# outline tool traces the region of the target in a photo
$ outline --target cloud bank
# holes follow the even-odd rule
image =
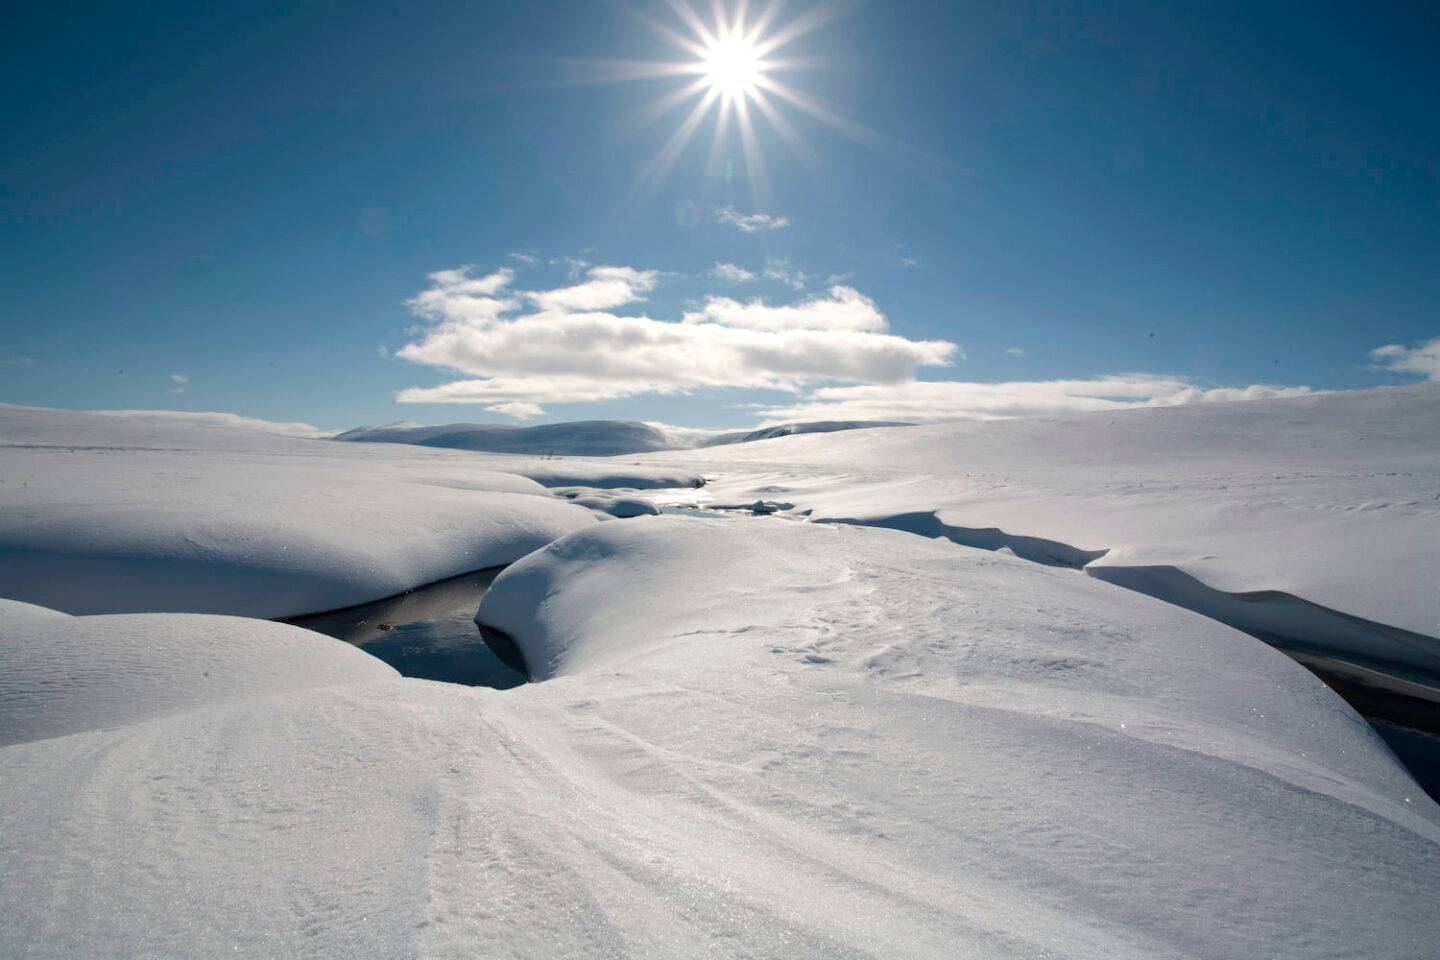
[[[162,420],[209,427],[236,428],[303,438],[319,438],[331,436],[334,431],[323,431],[310,424],[302,422],[278,422],[221,412],[199,412],[164,410],[94,410],[89,413],[135,420]]]
[[[762,388],[797,392],[819,383],[898,384],[911,380],[918,368],[950,365],[959,347],[946,341],[914,341],[892,334],[874,302],[852,288],[836,284],[825,294],[783,307],[713,296],[675,322],[611,311],[642,302],[657,283],[657,272],[595,265],[574,285],[546,291],[513,291],[514,273],[508,267],[482,277],[471,277],[469,267],[430,274],[431,285],[409,302],[411,310],[432,325],[395,354],[408,361],[453,370],[467,377],[434,388],[409,388],[396,395],[399,402],[482,403],[487,410],[520,418],[543,414],[543,404],[591,402],[647,394],[675,394],[702,388]]]
[[[1084,379],[987,383],[955,381],[927,382],[914,381],[886,386],[864,385],[822,387],[797,404],[761,406],[756,411],[766,419],[762,426],[788,422],[815,420],[898,420],[925,422],[966,419],[982,420],[1127,409],[1133,407],[1301,396],[1312,392],[1309,387],[1255,385],[1242,388],[1204,389],[1184,379],[1148,374],[1125,374]]]
[[[511,266],[477,277],[469,266],[432,273],[429,286],[409,301],[410,310],[424,322],[396,357],[459,374],[447,384],[401,390],[398,402],[481,404],[488,411],[520,419],[544,415],[547,405],[599,402],[643,395],[673,395],[710,388],[782,390],[794,395],[793,401],[748,407],[768,424],[810,420],[877,420],[932,421],[1053,415],[1154,406],[1306,395],[1311,388],[1267,385],[1211,389],[1177,376],[1135,373],[1060,380],[995,383],[915,380],[918,370],[948,366],[965,357],[954,342],[913,340],[894,334],[876,302],[845,282],[787,304],[708,295],[673,319],[654,319],[640,310],[661,279],[657,271],[578,263],[563,286],[536,290],[519,289]],[[1440,340],[1414,347],[1388,346],[1373,354],[1392,369],[1440,378]],[[716,263],[712,277],[742,283],[755,275],[732,264]],[[1006,353],[1023,357],[1023,349],[1011,347]]]
[[[1371,351],[1372,359],[1388,370],[1401,373],[1422,375],[1430,381],[1440,381],[1440,337],[1437,337],[1410,348],[1397,344],[1387,345]]]

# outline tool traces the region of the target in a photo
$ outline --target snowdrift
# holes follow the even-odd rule
[[[1433,590],[1440,530],[1440,383],[1284,399],[1204,404],[1048,419],[943,424],[784,438],[664,456],[712,477],[706,493],[718,503],[781,498],[810,519],[884,525],[1071,565],[1215,615],[1263,591],[1298,599],[1351,619],[1427,638],[1440,637],[1440,591]],[[1391,656],[1398,649],[1376,632],[1372,647],[1357,645],[1355,655]],[[1440,674],[1434,645],[1408,658],[1411,666]],[[1235,625],[1260,630],[1271,618],[1268,613]]]
[[[0,437],[6,463],[6,483],[0,486],[0,595],[78,614],[165,611],[288,617],[366,602],[463,572],[508,563],[558,537],[596,521],[591,511],[558,500],[530,478],[491,469],[473,455],[411,447],[349,445],[264,434],[250,430],[25,408],[0,407]]]
[[[603,457],[678,448],[689,445],[677,437],[652,425],[630,421],[581,421],[525,427],[469,423],[457,423],[434,426],[400,424],[377,427],[362,427],[336,435],[333,439],[342,441],[400,443],[469,450],[537,456],[552,455]]]
[[[429,426],[407,423],[361,427],[337,434],[332,439],[349,442],[400,443],[478,451],[535,456],[606,457],[702,446],[725,445],[800,433],[829,432],[877,426],[898,426],[906,424],[890,421],[823,421],[785,424],[757,429],[711,434],[702,430],[668,429],[652,424],[630,421],[577,421],[524,427],[505,425],[462,423]]]
[[[503,692],[384,677],[213,703],[134,724],[0,747],[0,954],[25,955],[595,956],[1222,957],[1425,956],[1440,935],[1432,898],[1440,882],[1440,814],[1347,706],[1294,663],[1252,639],[1197,616],[1071,572],[893,531],[839,526],[648,517],[589,526],[515,565],[497,580],[481,611],[512,632],[553,679]],[[134,617],[61,618],[34,611],[34,624],[72,624],[98,642]],[[208,618],[170,617],[179,627],[203,633]]]
[[[149,614],[77,617],[14,601],[0,599],[0,745],[131,724],[200,707],[314,687],[398,677],[391,667],[349,645],[297,627],[240,618],[181,614]]]

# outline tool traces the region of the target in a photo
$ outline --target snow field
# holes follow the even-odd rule
[[[0,409],[0,444],[5,445],[6,481],[0,488],[0,595],[80,614],[167,611],[287,618],[371,601],[464,572],[506,564],[566,533],[597,522],[591,511],[557,500],[532,479],[491,469],[475,455],[382,444],[347,444],[269,435],[251,430],[132,420],[119,417],[8,407]]]

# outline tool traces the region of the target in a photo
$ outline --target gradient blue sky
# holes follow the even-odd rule
[[[712,112],[664,179],[642,176],[687,113],[681,106],[645,124],[643,112],[686,78],[587,83],[616,69],[596,61],[694,60],[642,20],[685,30],[668,2],[347,3],[23,4],[11,13],[0,117],[0,401],[63,407],[219,410],[335,428],[397,420],[513,422],[479,404],[397,403],[398,392],[487,376],[524,380],[532,394],[560,375],[605,394],[624,362],[615,340],[565,327],[572,358],[524,357],[502,344],[463,374],[447,369],[436,317],[414,304],[434,273],[470,265],[477,280],[511,267],[516,309],[486,321],[523,341],[547,292],[588,281],[590,265],[631,268],[630,298],[601,312],[679,327],[714,296],[770,308],[809,303],[814,319],[759,311],[750,331],[800,328],[818,344],[757,373],[754,342],[692,384],[682,363],[665,382],[626,372],[619,398],[546,404],[535,420],[635,418],[698,426],[745,425],[784,414],[933,416],[1048,411],[1196,396],[1198,390],[1260,384],[1335,389],[1440,378],[1440,120],[1435,6],[1302,3],[968,3],[919,0],[822,5],[833,16],[778,52],[810,67],[772,74],[847,119],[837,127],[781,99],[772,100],[811,152],[796,154],[764,120],[755,123],[765,191],[735,134],[712,164]],[[869,350],[882,325],[894,339],[952,342],[951,365],[896,368],[825,351]],[[831,330],[827,311],[843,301],[874,306],[860,333]],[[772,27],[814,15],[814,3],[790,0]],[[735,221],[760,212],[785,224],[744,232]],[[714,274],[719,263],[755,274],[744,282]],[[909,376],[956,387],[914,388]]]

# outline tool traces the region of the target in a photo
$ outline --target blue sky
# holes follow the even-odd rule
[[[1234,396],[1257,385],[1338,389],[1440,378],[1440,110],[1432,43],[1440,22],[1427,5],[1076,3],[1002,5],[934,2],[783,4],[763,36],[797,35],[770,54],[761,94],[802,146],[794,150],[742,90],[755,130],[750,152],[735,125],[717,150],[713,107],[663,176],[647,175],[700,94],[655,118],[647,110],[703,73],[624,80],[638,62],[698,63],[668,32],[693,35],[671,2],[540,1],[523,4],[392,3],[21,5],[5,72],[0,161],[0,401],[75,408],[218,410],[335,428],[397,420],[508,422],[617,417],[714,427],[801,418],[985,416]]]

